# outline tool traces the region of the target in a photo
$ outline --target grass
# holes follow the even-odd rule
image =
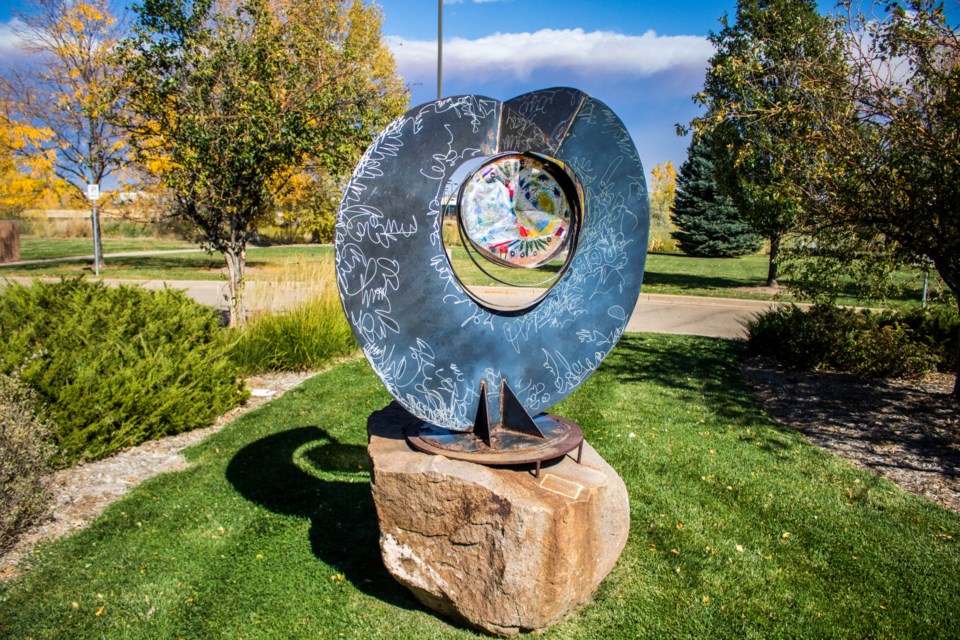
[[[738,343],[692,337],[628,335],[586,385],[555,409],[582,424],[590,441],[624,478],[630,495],[631,531],[625,551],[589,606],[542,634],[546,638],[765,638],[958,637],[960,633],[960,517],[811,447],[800,435],[771,423],[756,407],[738,372]],[[390,400],[363,360],[355,360],[319,375],[284,397],[246,415],[188,452],[192,468],[150,480],[113,505],[87,530],[38,550],[31,559],[37,567],[14,583],[0,587],[0,638],[115,638],[479,638],[425,610],[382,568],[376,520],[367,482],[365,419]]]
[[[277,269],[271,269],[271,286],[257,288],[253,301],[248,301],[252,308],[263,310],[242,328],[229,330],[227,339],[231,342],[230,356],[247,375],[264,371],[317,369],[333,359],[353,352],[358,346],[345,316],[336,287],[336,280],[332,259],[305,259],[298,257],[289,259]],[[295,300],[296,304],[288,305],[289,300]]]
[[[79,256],[93,256],[93,244],[91,238],[53,238],[26,236],[22,236],[20,247],[21,260],[28,260],[60,258]],[[102,238],[104,254],[139,251],[146,251],[197,248],[194,244],[185,241],[169,240],[162,240],[147,238]]]
[[[172,254],[106,258],[106,267],[101,270],[101,275],[108,278],[152,280],[156,279],[177,280],[227,280],[227,270],[223,259],[219,254],[193,253]],[[329,246],[281,246],[268,248],[250,247],[247,251],[247,277],[251,279],[270,279],[293,258],[329,260],[332,265],[333,248]],[[27,265],[0,265],[0,276],[57,277],[93,274],[91,259]]]
[[[757,298],[768,299],[772,296],[736,289],[763,286],[766,281],[768,257],[760,254],[734,258],[716,259],[692,257],[677,253],[649,253],[645,267],[643,289],[645,293],[715,296],[721,293],[725,297]]]
[[[676,253],[651,253],[647,256],[643,293],[792,301],[792,297],[786,294],[774,295],[755,290],[765,284],[768,256],[760,254],[735,258],[716,259],[692,257]],[[225,265],[221,256],[196,253],[110,258],[101,273],[104,277],[130,279],[223,280],[227,278]],[[318,245],[291,245],[268,247],[250,247],[247,252],[248,278],[253,279],[268,279],[287,262],[298,258],[332,260],[333,247]],[[897,275],[903,290],[897,297],[884,301],[857,301],[852,282],[847,294],[838,300],[839,304],[900,307],[915,305],[920,302],[923,282],[919,270],[906,270]],[[0,266],[0,276],[71,276],[93,272],[88,259],[35,265]],[[496,285],[500,284],[478,271],[461,247],[452,247],[450,252],[454,269],[467,285]],[[559,266],[553,265],[537,271],[506,269],[494,265],[488,269],[496,275],[521,284],[532,285],[542,281]],[[148,248],[167,241],[147,240],[116,240],[120,246],[138,246],[136,242],[143,242]],[[63,242],[90,242],[81,239],[51,241],[56,245]]]

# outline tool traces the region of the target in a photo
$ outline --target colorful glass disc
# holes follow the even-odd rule
[[[555,176],[562,175],[562,170],[545,159],[521,154],[508,154],[495,157],[481,166],[464,183],[460,191],[458,211],[463,229],[472,246],[482,255],[496,262],[507,266],[535,268],[550,262],[566,245],[570,235],[572,212],[567,192]]]

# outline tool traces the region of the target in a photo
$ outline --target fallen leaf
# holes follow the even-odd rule
[[[106,605],[102,605],[94,614],[96,617],[100,617],[103,613]]]

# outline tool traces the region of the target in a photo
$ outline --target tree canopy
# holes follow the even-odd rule
[[[127,118],[138,163],[167,188],[174,212],[195,226],[206,249],[222,253],[230,270],[232,323],[242,321],[245,247],[256,224],[274,211],[275,200],[308,165],[335,176],[349,170],[377,131],[403,111],[407,98],[381,34],[380,10],[357,0],[325,0],[314,2],[243,0],[233,4],[204,0],[146,0],[139,11],[132,37],[126,41],[120,52],[131,88]]]
[[[732,58],[722,75],[736,81],[737,92],[713,100],[714,93],[707,93],[708,115],[694,123],[704,129],[742,132],[741,148],[754,149],[747,157],[765,156],[776,160],[772,188],[796,204],[798,230],[820,266],[834,265],[833,271],[870,261],[888,269],[899,261],[929,259],[960,304],[960,37],[957,25],[949,23],[942,4],[927,0],[889,2],[882,16],[863,16],[850,0],[844,0],[845,15],[832,22],[811,20],[811,38],[800,23],[797,40],[809,44],[762,73],[753,73],[752,57]],[[785,86],[790,88],[789,99],[775,99]],[[830,268],[819,270],[821,279],[827,279]],[[960,375],[954,393],[960,398]],[[773,7],[787,0],[774,0],[767,5]],[[750,46],[766,46],[760,40]]]
[[[738,0],[735,21],[732,25],[725,17],[720,21],[723,28],[709,37],[717,50],[710,62],[703,90],[694,99],[707,107],[707,113],[690,123],[697,132],[709,131],[716,142],[719,179],[725,191],[732,196],[741,213],[770,244],[769,286],[776,283],[781,242],[787,234],[796,229],[803,205],[802,200],[785,172],[784,162],[788,154],[798,152],[797,139],[810,127],[807,115],[794,108],[799,104],[802,79],[795,74],[796,61],[812,58],[819,60],[839,59],[839,50],[831,37],[831,22],[818,14],[814,0]],[[778,112],[777,118],[753,118],[752,114],[774,109]]]
[[[672,162],[668,161],[653,167],[651,171],[652,180],[650,186],[650,203],[652,222],[667,227],[670,223],[670,213],[676,196],[677,182],[677,172]]]

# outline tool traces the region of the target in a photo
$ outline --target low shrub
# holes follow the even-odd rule
[[[887,324],[902,323],[912,330],[917,340],[928,347],[938,357],[938,370],[945,372],[955,372],[957,368],[957,360],[960,355],[960,315],[955,304],[930,306],[925,309],[915,308],[906,312],[886,314],[880,321]]]
[[[35,394],[14,377],[0,374],[0,553],[9,549],[24,530],[42,519],[46,514],[50,499],[49,478],[50,462],[55,449],[50,443],[52,430],[49,422],[37,413],[35,402]]]
[[[227,356],[216,313],[175,290],[150,291],[130,286],[111,288],[74,279],[53,283],[35,282],[29,287],[11,283],[0,297],[0,372],[21,371],[21,380],[34,389],[56,425],[55,438],[60,463],[99,458],[144,441],[205,426],[243,399],[245,390],[235,365]]]
[[[145,223],[126,220],[105,220],[102,224],[101,232],[104,237],[142,238],[157,237],[157,230],[156,225],[149,223]]]
[[[358,347],[338,299],[326,297],[313,299],[283,312],[264,314],[250,321],[243,329],[235,330],[230,352],[231,357],[245,373],[255,373],[267,371],[291,371],[315,369],[329,362],[336,357],[348,354]]]
[[[865,377],[905,377],[921,375],[934,369],[940,362],[938,355],[908,323],[891,313],[877,314],[823,304],[818,304],[805,311],[797,306],[783,307],[760,314],[748,324],[750,352],[774,357],[789,368],[810,370],[829,369],[849,372]]]
[[[675,228],[668,224],[657,224],[651,223],[649,235],[648,248],[649,252],[666,252],[677,253],[680,251],[676,240],[671,233]]]
[[[285,263],[279,272],[271,275],[271,282],[265,296],[253,301],[253,308],[268,310],[249,321],[244,328],[231,330],[230,355],[245,373],[256,373],[266,371],[290,371],[315,369],[338,357],[354,351],[358,346],[345,317],[336,287],[332,260],[309,260],[297,259]]]

